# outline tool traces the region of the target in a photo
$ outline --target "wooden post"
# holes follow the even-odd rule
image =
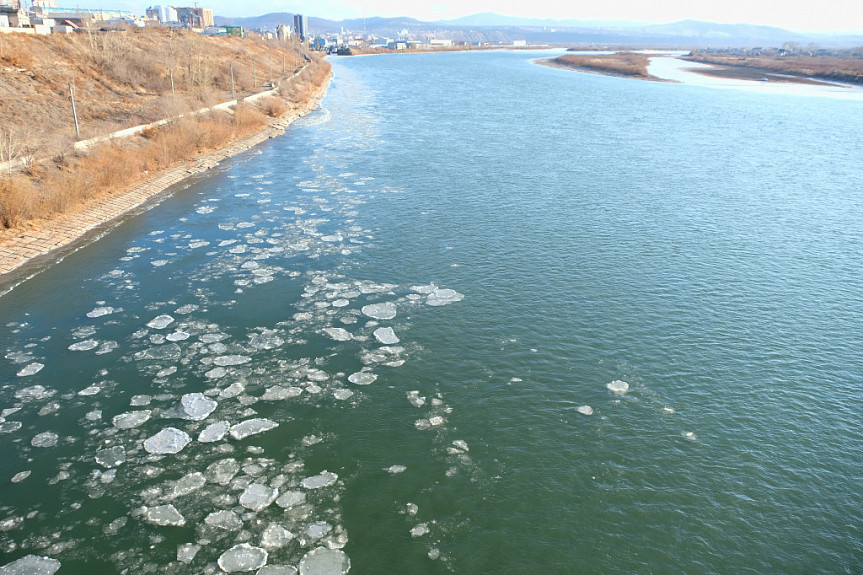
[[[70,81],[69,86],[70,96],[72,107],[75,128],[76,134],[76,139],[80,141],[80,134],[79,125],[76,108],[72,83]]]
[[[253,62],[253,85],[255,89],[257,88],[256,69],[256,65],[254,61]]]
[[[232,99],[236,98],[235,97],[234,79],[233,68],[233,63],[230,64],[231,82],[231,91]]]
[[[172,68],[169,72],[170,74],[171,88],[172,92],[172,96],[176,95],[175,94],[175,88],[174,84],[173,73]]]

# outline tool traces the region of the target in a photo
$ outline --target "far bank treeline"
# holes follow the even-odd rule
[[[0,167],[0,230],[76,209],[104,195],[120,191],[149,174],[182,162],[264,128],[274,118],[303,108],[329,76],[329,65],[321,55],[311,52],[298,42],[232,37],[207,37],[193,32],[156,28],[106,32],[91,30],[69,35],[40,36],[19,34],[0,34]],[[74,142],[106,135],[123,129],[181,115],[269,88],[278,87],[278,93],[229,110],[186,117],[134,137],[118,139],[85,152],[75,151]],[[77,137],[69,86],[73,89],[80,135]]]

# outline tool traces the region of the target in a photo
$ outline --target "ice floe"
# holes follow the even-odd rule
[[[279,424],[268,419],[260,418],[253,418],[234,425],[230,429],[230,434],[235,440],[240,440],[250,436],[271,430],[279,426]]]
[[[222,554],[218,560],[218,565],[226,573],[236,572],[253,571],[262,567],[267,563],[268,553],[265,549],[258,547],[254,547],[247,543],[241,543],[231,548]]]
[[[251,357],[240,355],[225,355],[213,359],[213,364],[217,366],[224,367],[240,365],[247,363],[251,361]]]
[[[576,411],[581,414],[586,415],[588,416],[593,414],[594,412],[593,408],[587,405],[583,405],[576,408]]]
[[[294,537],[293,533],[292,533],[282,525],[275,523],[271,523],[263,532],[261,536],[261,546],[268,549],[277,549],[286,546]]]
[[[306,499],[306,494],[300,491],[288,490],[281,494],[275,501],[277,505],[283,508],[290,508],[305,503]]]
[[[337,341],[348,341],[354,338],[353,337],[352,334],[346,330],[342,328],[324,328],[323,332],[324,331],[328,336]]]
[[[16,473],[10,480],[13,483],[19,483],[23,481],[28,478],[31,474],[31,470],[27,470]]]
[[[145,519],[150,523],[160,526],[181,526],[185,525],[185,519],[181,513],[171,504],[167,504],[154,507],[146,508],[145,513]]]
[[[222,440],[229,431],[230,427],[230,423],[227,421],[218,421],[209,425],[201,431],[197,439],[201,443],[213,443]]]
[[[363,371],[352,374],[348,377],[348,381],[356,385],[369,385],[375,381],[379,377],[375,374],[370,372]]]
[[[181,430],[171,427],[162,430],[155,435],[144,441],[144,448],[148,453],[155,454],[175,454],[181,451],[191,440],[188,434]]]
[[[115,310],[113,307],[97,307],[92,310],[86,314],[87,317],[94,318],[100,317],[108,315],[113,314]]]
[[[324,470],[320,474],[305,478],[301,482],[301,486],[306,489],[317,489],[333,485],[338,479],[338,474],[331,472]]]
[[[44,364],[33,362],[17,372],[16,376],[23,377],[30,376],[36,374],[44,368]]]
[[[99,342],[97,340],[89,339],[72,344],[67,348],[71,351],[88,351],[96,348],[99,346]]]
[[[55,433],[47,431],[38,434],[32,438],[31,443],[32,447],[44,448],[53,447],[58,443],[59,436]]]
[[[412,528],[410,531],[411,537],[415,538],[420,537],[429,533],[430,531],[429,527],[427,523],[420,523]]]
[[[129,429],[137,427],[150,419],[151,415],[151,410],[140,410],[138,411],[126,412],[113,417],[112,420],[113,425],[118,429]]]
[[[205,517],[204,521],[207,525],[228,531],[237,531],[241,529],[243,525],[243,523],[239,516],[234,512],[230,510],[220,510],[209,514]]]
[[[203,487],[206,483],[206,479],[202,473],[198,472],[192,472],[182,477],[174,484],[172,492],[174,497],[179,497],[187,495]]]
[[[107,469],[115,468],[126,462],[126,453],[124,447],[120,445],[109,447],[96,450],[95,461],[101,466]]]
[[[393,319],[397,313],[397,309],[395,304],[391,302],[386,302],[380,303],[366,305],[362,309],[363,314],[374,319],[385,320]]]
[[[239,502],[242,506],[256,512],[260,511],[274,502],[278,496],[278,490],[259,483],[253,483],[248,485],[242,494],[240,495]]]
[[[427,295],[426,301],[427,305],[434,306],[442,306],[463,300],[465,296],[451,289],[441,289],[437,288]]]
[[[399,338],[395,334],[394,330],[390,327],[382,327],[376,329],[373,333],[374,337],[383,345],[392,345],[400,342]]]
[[[201,545],[186,543],[177,546],[177,561],[186,564],[190,564],[201,549]]]
[[[624,395],[628,392],[629,388],[629,383],[619,380],[615,380],[605,386],[616,395]]]
[[[307,553],[301,560],[299,564],[299,571],[300,575],[345,575],[350,569],[350,561],[347,555],[342,551],[338,549],[331,549],[321,546]]]
[[[34,555],[28,555],[0,567],[0,575],[53,575],[61,566],[60,561],[49,557],[42,557]]]
[[[180,417],[187,420],[196,421],[201,421],[210,415],[218,406],[217,402],[204,396],[200,393],[190,393],[182,396],[180,405],[181,409]]]
[[[393,465],[388,468],[386,468],[386,471],[391,474],[395,475],[404,472],[407,468],[407,467],[403,465]]]
[[[160,330],[165,328],[175,321],[173,317],[167,314],[163,314],[156,317],[146,324],[148,328],[149,327],[153,329],[158,329]]]

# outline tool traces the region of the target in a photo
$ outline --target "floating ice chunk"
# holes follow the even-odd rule
[[[416,516],[418,512],[418,507],[415,503],[409,502],[408,502],[405,507],[405,511],[408,515],[412,516]]]
[[[150,523],[161,526],[181,526],[185,525],[185,519],[181,513],[171,504],[167,504],[146,509],[145,516],[146,520]]]
[[[274,349],[283,345],[284,341],[282,338],[274,334],[256,334],[250,337],[250,346],[255,349],[268,350]]]
[[[196,491],[205,485],[206,479],[202,473],[198,472],[192,472],[177,480],[173,487],[173,497],[179,497],[184,496]]]
[[[197,440],[201,443],[210,443],[220,441],[228,432],[230,428],[230,423],[227,421],[219,421],[209,425],[200,432]]]
[[[430,532],[430,530],[427,523],[421,523],[411,528],[410,533],[413,538],[420,537]]]
[[[351,564],[347,555],[342,551],[338,549],[329,549],[326,547],[320,546],[306,554],[301,560],[299,564],[299,571],[300,575],[345,575],[350,569]]]
[[[124,447],[120,445],[97,450],[95,457],[95,462],[107,469],[115,468],[123,464],[126,460],[126,453]]]
[[[469,451],[469,449],[468,444],[463,440],[454,440],[451,444],[462,451],[467,452]]]
[[[425,397],[420,396],[418,390],[414,390],[406,393],[407,398],[411,404],[415,407],[419,407],[423,406],[426,402]]]
[[[102,389],[97,385],[91,385],[86,388],[79,391],[78,394],[80,396],[93,396],[99,393]]]
[[[186,564],[190,564],[194,559],[201,548],[200,545],[189,543],[178,545],[177,550],[177,561]]]
[[[144,448],[148,453],[155,454],[174,454],[180,452],[191,440],[190,436],[183,431],[172,427],[168,427],[143,442]]]
[[[228,399],[229,398],[237,397],[239,395],[245,390],[245,385],[241,382],[234,382],[219,393],[219,397]]]
[[[33,362],[17,372],[17,376],[22,377],[30,376],[36,374],[44,368],[44,364]]]
[[[358,372],[353,374],[348,377],[348,380],[352,383],[356,385],[369,385],[375,381],[378,377],[376,374],[369,372],[362,371],[364,372]]]
[[[87,317],[94,318],[112,314],[115,311],[113,307],[97,307],[92,310],[86,314]]]
[[[178,344],[174,343],[170,343],[138,352],[134,354],[135,359],[142,360],[175,361],[180,359],[182,355],[182,350]]]
[[[165,339],[172,342],[183,341],[192,336],[189,333],[179,330],[165,336]]]
[[[54,395],[55,391],[48,389],[39,384],[18,390],[14,394],[15,398],[25,402],[36,400],[46,399]]]
[[[305,478],[301,482],[301,486],[306,489],[317,489],[333,485],[338,479],[338,474],[323,470],[320,474]]]
[[[149,327],[153,329],[163,329],[167,327],[175,321],[173,317],[167,314],[163,314],[158,316],[146,324],[148,328]]]
[[[22,422],[18,421],[5,421],[0,423],[0,434],[11,433],[20,430],[23,426]]]
[[[228,531],[236,531],[242,529],[243,523],[237,514],[230,510],[220,510],[209,514],[205,517],[204,521],[207,525]]]
[[[407,468],[406,466],[402,465],[393,465],[388,468],[386,468],[386,471],[393,475],[398,474],[404,472]]]
[[[397,309],[395,304],[391,302],[385,302],[383,303],[379,303],[366,305],[362,309],[363,314],[374,319],[385,320],[391,319],[395,317],[397,313]]]
[[[683,432],[682,435],[685,438],[691,441],[695,441],[698,439],[697,435],[693,432],[689,431],[691,432]]]
[[[95,352],[97,356],[98,355],[109,353],[120,346],[116,341],[106,341],[101,344],[99,349]]]
[[[261,544],[264,548],[271,549],[275,549],[283,547],[289,543],[295,535],[281,525],[276,523],[272,523],[263,531],[261,538]]]
[[[440,550],[436,548],[431,548],[428,552],[427,556],[432,560],[437,560],[440,556]]]
[[[188,244],[190,249],[194,249],[210,245],[210,242],[203,240],[194,240]],[[206,208],[199,208],[199,213],[201,213],[200,210]],[[211,212],[214,208],[210,207]]]
[[[239,355],[227,355],[214,358],[213,363],[217,366],[225,367],[239,365],[247,363],[251,361],[251,357]]]
[[[208,371],[204,374],[206,378],[213,379],[217,379],[223,377],[227,374],[227,370],[223,367],[217,367]]]
[[[348,306],[350,302],[347,299],[341,298],[340,299],[334,300],[331,305],[334,307],[339,308]]]
[[[57,444],[59,437],[55,432],[45,431],[47,432],[40,433],[33,437],[30,444],[34,447],[44,448],[53,447]]]
[[[31,473],[29,469],[15,474],[11,479],[11,483],[19,483],[23,481],[29,477]]]
[[[130,406],[137,407],[149,405],[152,399],[152,397],[148,395],[136,395],[131,398],[130,402]]]
[[[258,483],[249,484],[239,498],[239,502],[242,506],[254,511],[260,511],[272,504],[278,496],[278,490]]]
[[[140,411],[127,412],[113,417],[112,422],[115,427],[119,429],[129,429],[137,427],[150,419],[151,414],[151,410],[138,410]]]
[[[306,495],[304,492],[290,490],[283,493],[276,499],[275,503],[282,508],[289,508],[304,503],[306,500]]]
[[[182,315],[186,315],[191,313],[199,309],[199,306],[195,304],[187,304],[175,310],[175,313]]]
[[[230,429],[230,435],[237,440],[241,440],[252,435],[258,434],[276,428],[279,424],[270,420],[262,418],[253,418],[232,426]]]
[[[217,402],[204,396],[200,393],[190,393],[182,396],[181,401],[182,418],[193,421],[201,421],[211,414],[218,406]]]
[[[675,409],[670,407],[663,407],[662,411],[664,415],[665,414],[672,414],[676,413]]]
[[[427,285],[418,285],[409,287],[411,290],[417,293],[424,294],[428,295],[435,291],[438,287],[434,284]]]
[[[68,349],[71,351],[88,351],[94,349],[99,346],[99,342],[96,340],[89,339],[83,341],[77,342],[69,346]]]
[[[262,548],[252,546],[247,543],[243,543],[234,546],[219,557],[218,564],[223,571],[228,572],[254,571],[262,567],[266,564],[268,557],[268,552]]]
[[[178,368],[175,366],[170,366],[170,367],[160,370],[156,375],[157,378],[163,378],[171,375],[177,372]]]
[[[373,334],[380,343],[384,345],[392,345],[398,343],[400,340],[395,334],[391,327],[383,327],[375,330]]]
[[[616,395],[624,395],[628,392],[629,388],[629,383],[619,380],[615,380],[605,386]]]
[[[346,389],[338,389],[333,392],[334,398],[338,400],[345,400],[351,397],[354,393],[353,391]]]
[[[352,334],[346,330],[342,328],[326,328],[323,330],[328,336],[337,341],[348,341],[354,338],[353,337]]]
[[[333,529],[333,526],[324,521],[317,521],[308,526],[306,530],[306,533],[311,540],[317,540],[323,537]]]
[[[149,263],[155,267],[161,267],[167,264],[169,260],[161,259],[159,260],[154,260]]]
[[[0,575],[53,575],[61,567],[61,563],[55,559],[48,557],[42,557],[34,555],[27,555],[0,568]]]
[[[465,296],[451,289],[436,289],[429,294],[428,295],[426,301],[427,305],[432,306],[442,306],[463,300]]]
[[[588,416],[593,414],[595,412],[594,411],[592,407],[587,405],[583,405],[576,408],[576,411],[581,414],[586,415]]]

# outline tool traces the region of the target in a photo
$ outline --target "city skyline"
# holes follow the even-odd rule
[[[303,13],[307,16],[338,20],[372,17],[409,17],[424,21],[448,20],[486,12],[528,19],[581,20],[587,21],[638,22],[658,24],[689,20],[695,20],[729,24],[751,24],[771,26],[797,31],[853,33],[863,31],[863,20],[857,0],[824,0],[815,7],[811,4],[790,5],[785,0],[755,0],[750,3],[717,4],[713,3],[694,3],[688,0],[671,0],[659,4],[628,1],[620,3],[599,3],[576,6],[556,0],[536,0],[529,4],[507,0],[449,0],[407,5],[399,0],[318,0],[314,3],[303,0],[264,0],[242,5],[224,0],[212,0],[208,2],[197,2],[198,6],[211,8],[216,16],[231,17],[257,16],[273,12]],[[82,8],[124,9],[143,14],[150,5],[136,0],[83,0],[75,4]]]

